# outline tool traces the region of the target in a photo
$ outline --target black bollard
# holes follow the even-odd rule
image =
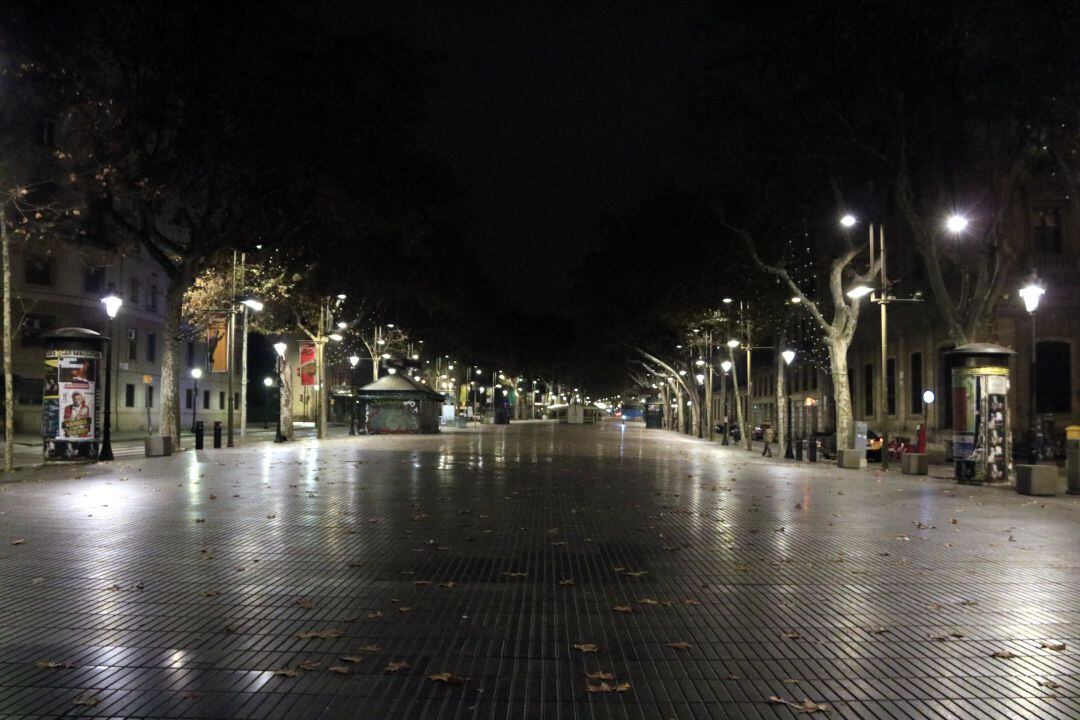
[[[795,459],[799,461],[803,460],[803,441],[801,438],[796,440],[795,447],[795,453],[796,451]]]
[[[203,421],[197,421],[195,425],[195,450],[201,450],[204,448],[204,425]]]
[[[219,450],[222,446],[222,421],[215,421],[213,428],[213,447]]]

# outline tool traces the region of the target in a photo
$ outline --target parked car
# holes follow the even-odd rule
[[[881,462],[881,456],[883,440],[876,432],[868,429],[867,434],[866,457],[868,462]]]

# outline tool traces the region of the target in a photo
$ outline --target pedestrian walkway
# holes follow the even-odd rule
[[[0,489],[0,713],[25,719],[67,716],[222,718],[628,719],[789,718],[810,711],[841,718],[1080,718],[1080,497],[1028,498],[997,488],[960,486],[931,478],[788,463],[630,423],[589,426],[518,423],[420,436],[339,437],[320,442],[274,443],[70,468],[46,468]]]

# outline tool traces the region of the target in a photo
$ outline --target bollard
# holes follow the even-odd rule
[[[808,462],[817,462],[817,438],[813,436],[808,440]]]
[[[195,425],[195,450],[201,450],[204,448],[204,425],[203,421],[197,421]]]
[[[796,454],[795,456],[796,460],[801,461],[803,460],[803,448],[804,442],[801,438],[796,440],[795,449]]]
[[[215,421],[213,428],[213,447],[219,450],[222,446],[222,421]]]

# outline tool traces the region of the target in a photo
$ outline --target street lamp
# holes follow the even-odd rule
[[[784,396],[781,400],[785,406],[786,423],[785,424],[785,446],[784,459],[794,459],[792,431],[792,409],[790,401],[790,393],[788,385],[785,381],[784,386]],[[781,352],[781,356],[786,366],[788,366],[794,361],[796,354],[794,350],[788,349]],[[785,372],[782,368],[780,371]]]
[[[873,292],[873,288],[869,285],[864,283],[859,283],[847,291],[846,295],[850,298],[855,299],[861,298]]]
[[[264,429],[268,429],[268,419],[270,404],[270,393],[274,380],[268,376],[264,378],[263,383],[265,388],[264,403],[264,421],[263,425]]]
[[[1036,313],[1042,297],[1045,293],[1045,289],[1039,279],[1033,273],[1024,287],[1020,289],[1019,294],[1030,317],[1030,398],[1031,408],[1029,436],[1030,440],[1029,453],[1029,463],[1033,465],[1037,464],[1043,439],[1038,420],[1036,403],[1037,399],[1036,391],[1037,387],[1037,352]]]
[[[969,226],[969,221],[965,216],[955,213],[946,218],[945,227],[950,233],[957,234],[962,233]]]
[[[729,371],[732,369],[732,362],[729,360],[723,360],[720,365],[723,372],[723,381],[724,431],[721,445],[729,446],[729,420],[728,395],[727,384]]]
[[[112,461],[114,458],[111,446],[111,385],[113,344],[112,340],[114,332],[114,320],[122,305],[123,301],[117,293],[115,283],[110,283],[107,289],[107,294],[100,300],[104,305],[108,320],[108,340],[109,346],[106,352],[105,383],[104,403],[105,401],[104,424],[102,441],[97,458],[102,461]]]
[[[273,346],[277,356],[275,359],[276,371],[278,378],[280,388],[286,380],[282,377],[284,364],[283,366],[287,343],[279,341]],[[283,397],[279,391],[279,405],[277,414],[276,430],[274,443],[285,442],[281,429],[281,401]],[[289,396],[291,399],[291,391]]]
[[[857,219],[851,214],[846,214],[841,217],[840,222],[841,225],[846,228],[851,228],[857,223]]]
[[[199,397],[198,392],[199,394],[198,382],[202,375],[202,369],[197,367],[190,370],[190,374],[193,379],[193,386],[192,421],[192,433],[195,433],[196,429],[196,416]]]

